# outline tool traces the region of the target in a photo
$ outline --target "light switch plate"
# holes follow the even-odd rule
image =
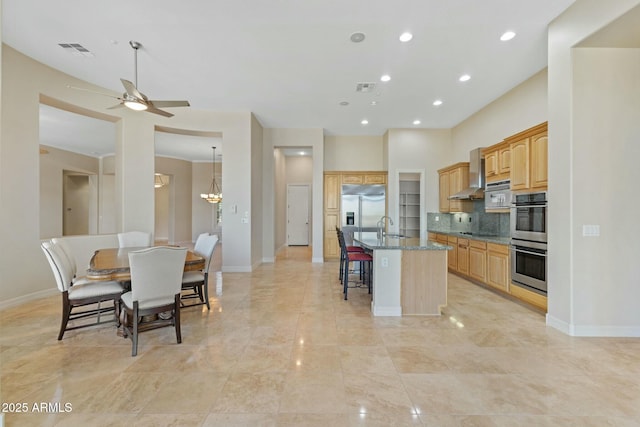
[[[583,237],[596,237],[600,236],[600,226],[598,225],[583,225],[582,228],[582,233]]]

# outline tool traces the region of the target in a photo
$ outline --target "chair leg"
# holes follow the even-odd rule
[[[176,332],[177,343],[181,343],[182,341],[181,335],[180,312],[180,296],[178,293],[175,297],[174,312],[174,325]]]
[[[203,285],[204,295],[207,308],[210,312],[210,305],[208,287],[208,271],[205,275],[205,277]]]
[[[132,337],[132,357],[135,357],[137,355],[138,337],[138,327],[139,323],[138,312],[138,302],[134,300],[134,305],[132,319],[133,336]]]
[[[62,339],[68,323],[71,311],[71,307],[70,303],[68,299],[68,293],[65,291],[62,295],[62,316],[60,329],[58,337],[58,341]]]
[[[348,279],[349,275],[348,273],[349,263],[348,258],[345,262],[345,267],[343,284],[344,284],[343,290],[344,296],[344,300],[347,300],[348,286]]]

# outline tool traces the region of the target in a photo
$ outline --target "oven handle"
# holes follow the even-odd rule
[[[516,252],[518,252],[526,254],[535,255],[545,257],[547,256],[546,253],[541,253],[528,251],[520,249],[516,247],[512,247],[512,249]]]

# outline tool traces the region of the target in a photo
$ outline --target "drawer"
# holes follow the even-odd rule
[[[487,250],[490,251],[497,253],[502,253],[500,254],[508,255],[509,253],[509,247],[510,246],[491,243],[487,243]]]
[[[447,236],[447,240],[449,244],[452,244],[456,245],[458,240],[458,238],[453,236]]]
[[[470,244],[469,242],[470,247],[476,248],[479,249],[486,249],[487,247],[487,242],[480,241],[474,240],[470,240]]]
[[[458,238],[457,241],[458,246],[467,247],[469,246],[469,239],[463,238]]]

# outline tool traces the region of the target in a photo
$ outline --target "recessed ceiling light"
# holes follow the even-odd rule
[[[359,43],[363,41],[364,41],[365,37],[366,37],[364,33],[360,32],[356,32],[352,34],[351,33],[350,40],[354,43]]]
[[[465,82],[469,80],[470,80],[471,76],[467,74],[466,74],[459,76],[459,81],[461,82]]]
[[[406,42],[410,41],[413,37],[413,35],[412,34],[408,32],[405,32],[400,35],[399,40],[402,42]]]
[[[439,100],[435,100],[433,103],[434,106],[439,106],[443,104],[443,101],[438,99]]]
[[[377,101],[373,100],[375,101],[371,101],[371,106],[376,106],[377,105]]]
[[[500,38],[501,41],[508,41],[514,38],[516,34],[516,33],[512,31],[508,31],[504,33],[503,33]]]
[[[362,125],[367,125],[369,123],[367,119],[363,119],[361,122]]]
[[[300,156],[304,156],[306,153],[303,151],[302,151],[298,153]]]
[[[386,75],[382,75],[380,79],[383,82],[387,82],[391,80],[391,77],[390,76],[385,74]]]
[[[414,125],[418,125],[422,123],[421,122],[420,120],[414,120],[413,123]]]
[[[349,104],[349,102],[347,101],[342,101],[338,104],[341,106],[348,106]]]

